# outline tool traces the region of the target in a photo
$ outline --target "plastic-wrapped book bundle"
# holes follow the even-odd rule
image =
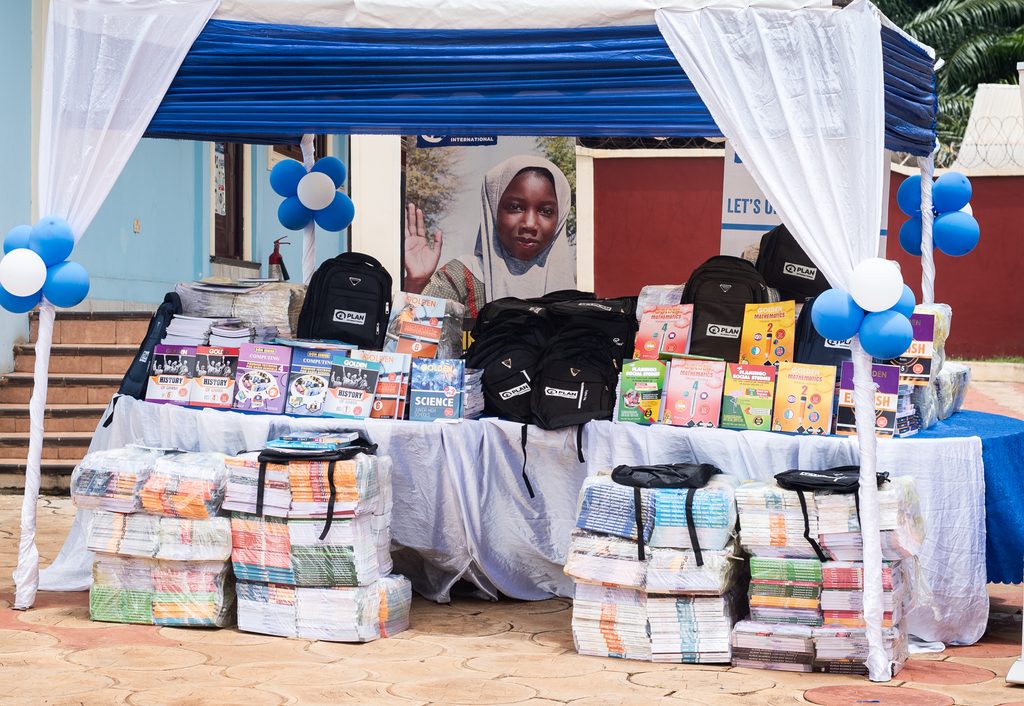
[[[749,591],[751,620],[738,623],[732,637],[733,665],[782,670],[866,674],[867,644],[864,630],[862,545],[855,495],[804,491],[802,507],[798,492],[785,490],[774,483],[750,482],[736,489],[742,545],[754,555],[750,560],[751,578]],[[896,477],[879,487],[879,517],[883,555],[883,622],[886,652],[895,675],[906,660],[908,643],[904,618],[912,604],[912,572],[925,535],[915,483],[908,477]],[[811,539],[821,551],[820,559]]]
[[[964,401],[971,377],[971,368],[961,363],[947,362],[937,376],[933,384],[937,401],[937,415],[939,420],[944,420],[961,409]]]
[[[391,574],[390,533],[392,502],[390,457],[377,457],[371,449],[353,447],[342,458],[329,461],[296,451],[296,457],[260,462],[259,454],[248,454],[228,460],[230,474],[225,507],[232,510],[233,560],[237,583],[239,627],[249,632],[341,642],[362,642],[390,636],[408,628],[412,588],[406,578]]]
[[[641,560],[633,489],[614,483],[609,475],[588,478],[581,491],[578,518],[564,572],[575,579],[572,632],[577,649],[581,654],[670,662],[703,663],[728,663],[731,628],[742,608],[738,588],[743,565],[735,556],[733,537],[735,523],[734,480],[720,475],[694,493],[691,510],[700,556],[692,548],[685,507],[687,490],[640,490],[640,536],[645,546]]]
[[[142,509],[140,492],[157,461],[165,452],[139,447],[126,447],[90,453],[76,466],[72,476],[71,491],[74,502],[78,507],[124,513],[133,513]]]
[[[165,454],[137,449],[120,449],[88,456],[75,476],[98,478],[102,472],[122,485],[116,503],[107,502],[115,495],[96,492],[100,483],[78,483],[75,502],[87,506],[100,496],[104,500],[98,506],[143,509],[148,512],[115,512],[99,508],[93,515],[87,539],[88,548],[96,553],[90,597],[90,613],[93,620],[180,626],[222,627],[234,623],[234,583],[231,571],[231,521],[218,515],[227,477],[222,455],[212,454]]]

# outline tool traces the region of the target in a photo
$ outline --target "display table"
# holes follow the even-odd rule
[[[444,602],[458,578],[470,580],[489,596],[505,595],[528,600],[571,595],[571,582],[561,571],[575,519],[578,490],[587,475],[617,464],[679,461],[710,462],[741,478],[765,479],[787,468],[822,468],[856,462],[856,443],[843,437],[801,437],[765,432],[740,432],[592,422],[584,429],[585,462],[579,462],[575,429],[546,432],[531,426],[528,438],[528,473],[537,497],[530,498],[522,482],[521,424],[492,419],[445,424],[370,420],[362,422],[325,418],[302,418],[183,408],[119,397],[109,425],[99,427],[90,449],[99,450],[134,443],[191,450],[237,452],[262,448],[265,441],[290,431],[357,429],[394,459],[394,515],[392,525],[396,570],[409,576],[419,594]],[[993,452],[991,469],[983,469],[983,441],[959,425],[1002,422],[1005,418],[963,413],[957,425],[946,423],[929,431],[928,437],[879,442],[879,467],[895,475],[910,474],[916,479],[928,531],[921,563],[928,603],[911,613],[909,631],[922,639],[971,644],[983,635],[988,617],[985,554],[985,476],[1012,477],[1012,450],[1024,448],[1024,425]],[[89,513],[81,511],[55,564],[42,572],[42,590],[83,590],[89,585],[91,558],[84,545]],[[1023,490],[1005,482],[999,508],[1009,508]],[[1016,551],[1019,580],[1020,549],[1004,545],[1002,556]]]

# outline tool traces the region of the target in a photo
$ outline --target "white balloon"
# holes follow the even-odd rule
[[[329,176],[320,172],[310,172],[300,179],[297,189],[297,196],[303,206],[314,211],[322,209],[329,205],[333,200],[337,189]]]
[[[7,253],[0,262],[0,285],[12,295],[17,296],[31,296],[40,291],[45,281],[47,270],[45,262],[37,253],[27,248],[17,248]]]
[[[964,207],[959,210],[963,212],[973,216],[973,209],[970,203],[967,203]]]
[[[869,312],[883,311],[891,308],[898,302],[903,292],[904,282],[898,266],[895,262],[881,258],[871,258],[861,262],[855,267],[851,279],[851,295],[859,306]]]

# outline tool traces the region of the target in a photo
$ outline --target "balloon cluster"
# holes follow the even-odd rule
[[[904,283],[898,267],[894,262],[880,258],[872,258],[861,262],[853,271],[850,293],[835,288],[827,290],[815,299],[811,313],[813,325],[820,335],[829,340],[846,340],[858,335],[865,351],[875,358],[889,360],[902,356],[911,346],[913,339],[913,328],[910,321],[916,302],[912,290]]]
[[[932,188],[934,219],[933,228],[933,244],[940,251],[951,256],[964,256],[977,246],[980,236],[979,224],[973,216],[973,210],[969,202],[972,195],[972,185],[965,175],[956,172],[949,172],[939,177],[934,183]],[[897,191],[897,201],[901,211],[912,217],[902,225],[899,234],[899,241],[904,250],[915,256],[921,256],[922,234],[920,176],[915,175],[905,179]]]
[[[71,227],[64,219],[51,216],[40,219],[34,226],[20,225],[9,231],[3,241],[4,256],[0,261],[0,306],[14,313],[26,313],[38,304],[44,296],[52,304],[62,307],[73,307],[84,300],[89,290],[89,277],[84,267],[78,263],[66,261],[73,249],[75,242]]]
[[[348,196],[338,191],[345,181],[346,171],[344,163],[336,157],[325,157],[316,161],[308,173],[302,163],[294,160],[284,160],[276,164],[270,173],[270,185],[275,192],[285,198],[278,210],[278,218],[282,226],[290,230],[302,230],[312,221],[325,230],[340,231],[348,227],[354,218],[354,204]]]

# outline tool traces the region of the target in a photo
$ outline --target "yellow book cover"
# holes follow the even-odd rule
[[[742,330],[739,363],[756,365],[775,364],[785,361],[792,362],[795,342],[795,300],[770,303],[746,304]]]
[[[823,435],[830,433],[836,382],[836,366],[829,366],[782,362],[778,367],[772,429],[776,431]]]

